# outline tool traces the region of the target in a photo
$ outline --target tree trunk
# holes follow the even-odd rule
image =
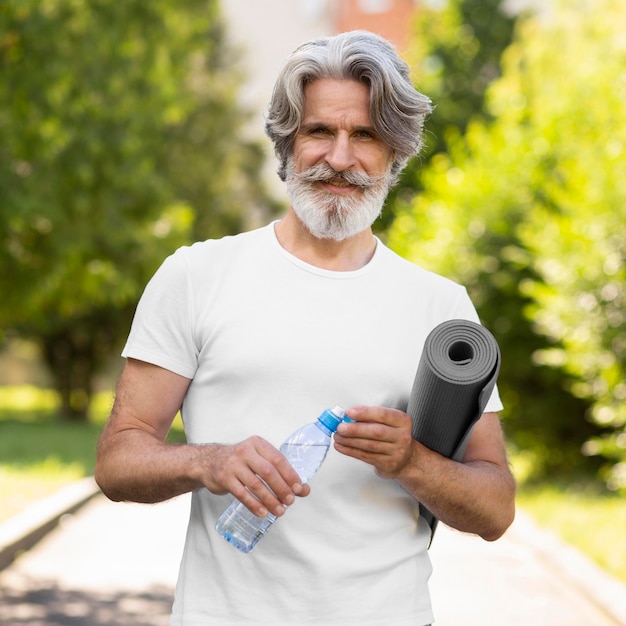
[[[102,321],[81,319],[40,338],[44,357],[53,378],[55,388],[59,395],[61,418],[74,421],[87,421],[89,417],[89,410],[92,397],[94,376],[110,352],[113,339],[112,328]]]

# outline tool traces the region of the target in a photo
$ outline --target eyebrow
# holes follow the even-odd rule
[[[311,122],[304,123],[299,127],[299,132],[305,132],[320,128],[323,129],[332,130],[337,127],[333,124],[329,124],[324,122],[317,122],[313,121]],[[370,133],[375,136],[378,136],[378,134],[373,126],[365,125],[358,125],[351,129],[351,132],[358,132],[365,131]]]
[[[332,125],[323,122],[311,121],[313,122],[302,123],[299,129],[305,131],[314,129],[319,128],[328,128],[328,129],[332,128]]]

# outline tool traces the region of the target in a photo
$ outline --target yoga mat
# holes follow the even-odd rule
[[[431,331],[426,340],[413,385],[407,410],[413,421],[412,435],[416,440],[446,457],[461,461],[473,426],[480,417],[496,383],[501,360],[499,347],[493,335],[480,324],[467,320],[455,319],[441,323]],[[431,542],[438,521],[427,508],[420,504],[420,513],[427,521],[431,529]]]

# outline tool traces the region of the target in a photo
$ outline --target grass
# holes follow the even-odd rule
[[[553,531],[563,540],[579,550],[616,578],[626,583],[626,500],[623,496],[602,490],[598,485],[587,481],[562,485],[557,482],[532,486],[520,486],[517,500],[518,506],[529,514],[538,525]]]
[[[53,493],[62,487],[78,479],[92,474],[95,461],[95,448],[110,401],[110,397],[99,396],[94,403],[94,419],[86,423],[74,423],[58,420],[56,413],[56,398],[54,392],[29,386],[0,388],[0,494],[0,523],[18,513],[37,500]]]
[[[54,493],[61,488],[85,475],[79,466],[66,466],[52,458],[25,469],[4,466],[4,464],[0,464],[0,491],[3,495],[0,505],[0,523],[20,512],[36,501]]]
[[[35,501],[51,494],[67,484],[93,473],[97,441],[112,404],[112,393],[97,394],[92,406],[92,419],[84,424],[59,420],[56,411],[56,398],[54,392],[29,386],[0,388],[0,508],[0,523],[23,510]],[[182,427],[178,419],[173,429],[173,439],[180,441],[182,437]]]
[[[97,395],[92,406],[93,418],[86,424],[59,421],[56,414],[56,400],[53,392],[32,387],[0,387],[0,522],[17,513],[36,500],[51,494],[61,487],[93,472],[97,440],[110,409],[112,398],[110,393]],[[576,547],[617,578],[626,583],[626,542],[623,537],[626,526],[626,499],[617,495],[604,492],[596,485],[586,482],[562,484],[555,481],[534,486],[523,482],[525,472],[523,463],[518,458],[514,466],[521,485],[518,496],[518,506],[528,512],[539,525],[552,530],[565,541]],[[179,417],[175,422],[171,440],[184,441]]]

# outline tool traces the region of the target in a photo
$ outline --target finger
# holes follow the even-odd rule
[[[344,446],[339,442],[335,442],[335,447],[337,451],[346,456],[356,459],[372,466],[378,475],[384,478],[395,478],[402,469],[406,466],[409,455],[390,450],[382,453],[374,452],[348,446]]]
[[[239,482],[236,486],[231,489],[231,492],[234,497],[245,506],[255,515],[259,517],[265,517],[270,512],[266,505],[264,504],[252,494],[249,490],[243,483]]]
[[[391,452],[395,447],[395,439],[387,433],[383,433],[378,429],[367,428],[349,435],[335,435],[335,444],[339,445],[345,448],[353,449],[378,454],[383,454]]]
[[[287,506],[292,503],[295,498],[294,494],[290,495],[288,488],[282,479],[274,478],[268,481],[254,471],[250,470],[242,478],[241,482],[247,494],[243,494],[244,498],[249,502],[247,493],[257,502],[252,501],[252,505],[251,509],[263,508],[276,516],[281,516],[285,511]],[[257,470],[266,476],[269,474],[264,470]],[[281,492],[280,498],[275,492],[274,488]],[[281,484],[280,488],[274,485]]]
[[[341,442],[335,441],[334,446],[337,451],[342,454],[374,466],[380,463],[381,455],[360,448],[349,445],[342,445]]]
[[[348,424],[345,429],[335,434],[335,441],[344,446],[356,448],[380,454],[387,454],[391,453],[399,447],[404,447],[410,438],[410,431],[406,429],[387,425],[387,424],[364,422],[356,422],[353,424]]]
[[[214,460],[216,469],[217,482],[244,504],[256,515],[263,516],[269,511],[276,515],[281,515],[284,511],[284,507],[294,496],[289,497],[290,489],[279,473],[272,465],[272,458],[278,463],[283,457],[278,450],[260,437],[253,437],[232,446],[222,448],[222,454]],[[286,504],[280,501],[280,497],[287,500]],[[218,492],[217,488],[212,491]]]
[[[276,516],[283,515],[286,506],[293,504],[296,495],[305,497],[310,491],[307,485],[302,485],[299,476],[282,453],[261,437],[254,436],[237,444],[221,447],[219,455],[213,457],[214,476],[216,480],[208,487],[215,493],[230,492],[256,515],[263,516],[270,512]]]
[[[263,439],[255,439],[257,455],[250,464],[250,469],[255,473],[248,485],[249,490],[276,515],[282,514],[285,507],[292,505],[295,500],[295,496],[303,497],[309,494],[310,490],[308,486],[303,484],[298,474],[283,454]]]
[[[342,454],[360,460],[373,466],[378,474],[384,477],[393,477],[407,465],[412,453],[411,421],[407,415],[395,410],[367,410],[361,413],[354,411],[358,417],[364,417],[367,412],[368,417],[373,417],[384,421],[357,421],[352,424],[342,424],[335,435],[334,440],[335,449]]]
[[[245,482],[253,486],[249,487],[238,481],[230,491],[234,497],[247,507],[253,514],[259,517],[265,517],[269,512],[278,517],[284,514],[287,507],[281,503],[267,486],[262,483],[257,482],[258,476],[251,474],[251,478]],[[309,494],[310,490],[308,485],[304,485],[299,496],[305,496]]]
[[[399,410],[382,407],[357,406],[348,409],[347,415],[357,423],[375,423],[384,424],[393,427],[403,428],[410,427],[411,423],[411,418],[405,413]],[[343,421],[338,428],[338,432],[349,432],[351,423]]]
[[[266,442],[263,441],[260,446],[258,463],[253,469],[261,479],[265,482],[280,501],[287,506],[293,503],[296,495],[307,495],[299,475],[284,455],[278,450]]]

